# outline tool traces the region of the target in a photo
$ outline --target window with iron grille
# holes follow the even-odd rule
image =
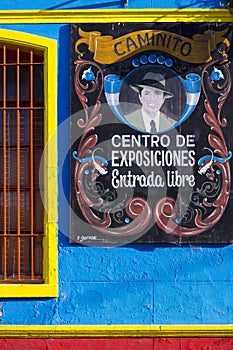
[[[39,187],[39,167],[44,145],[44,97],[43,80],[44,58],[43,52],[36,50],[0,43],[0,162],[2,169],[0,175],[0,282],[12,283],[19,282],[43,282],[42,256],[43,252],[44,216]]]
[[[57,254],[57,127],[56,110],[57,92],[57,46],[55,40],[22,32],[0,29],[0,162],[1,166],[0,179],[0,298],[43,297],[58,297]]]

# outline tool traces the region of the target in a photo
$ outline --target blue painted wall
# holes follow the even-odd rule
[[[197,0],[193,1],[189,0],[169,0],[165,1],[155,0],[113,0],[109,1],[103,0],[46,0],[37,1],[25,0],[7,0],[1,2],[0,6],[0,10],[6,10],[41,9],[72,9],[111,8],[122,8],[126,7],[131,8],[225,8],[227,0]]]
[[[0,321],[4,324],[53,324],[172,324],[228,324],[233,323],[233,273],[232,269],[233,255],[233,246],[189,246],[179,247],[148,245],[120,247],[114,248],[98,248],[71,246],[67,238],[69,215],[68,210],[64,210],[64,199],[62,193],[69,194],[69,162],[65,156],[69,146],[69,128],[62,129],[58,139],[59,179],[59,297],[55,299],[50,299],[0,300]],[[1,28],[16,30],[54,38],[58,41],[58,122],[60,126],[69,116],[69,90],[70,76],[69,53],[70,46],[69,25],[45,24],[32,24],[30,25],[0,25]],[[117,1],[108,3],[95,1],[72,1],[44,0],[32,2],[28,0],[20,1],[5,1],[0,5],[1,9],[73,8],[110,7],[120,8],[124,6],[124,1]],[[166,1],[167,7],[203,7],[218,8],[224,5],[217,1],[201,1],[191,2],[184,1]],[[161,2],[143,0],[144,7],[161,7]],[[133,0],[128,0],[128,7],[140,8],[143,1]]]

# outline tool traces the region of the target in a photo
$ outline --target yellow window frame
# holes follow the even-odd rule
[[[56,40],[16,31],[0,29],[0,40],[5,42],[41,50],[44,54],[44,99],[45,103],[44,124],[44,144],[46,145],[44,155],[44,196],[43,200],[45,204],[44,217],[43,261],[43,270],[44,284],[23,283],[15,284],[0,284],[0,297],[6,298],[11,297],[17,298],[20,297],[57,297],[58,293],[57,262],[57,163],[56,146],[57,108],[56,104],[57,96],[57,65],[56,61],[57,53],[57,49]]]

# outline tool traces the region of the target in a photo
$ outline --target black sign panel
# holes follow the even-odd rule
[[[92,245],[121,245],[133,242],[142,243],[228,243],[232,241],[233,224],[231,172],[232,164],[232,115],[233,95],[231,90],[232,78],[232,39],[233,25],[229,23],[104,23],[71,25],[71,157],[70,201],[71,205],[70,228],[70,242]]]

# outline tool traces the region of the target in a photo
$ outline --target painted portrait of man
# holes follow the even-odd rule
[[[172,99],[174,94],[166,89],[166,81],[163,75],[159,73],[151,72],[147,72],[144,76],[140,82],[130,85],[131,89],[132,89],[138,94],[138,98],[140,102],[139,108],[134,111],[130,113],[125,115],[125,118],[129,124],[142,131],[150,132],[154,133],[169,129],[177,121],[172,118],[166,115],[161,109],[166,99]]]

